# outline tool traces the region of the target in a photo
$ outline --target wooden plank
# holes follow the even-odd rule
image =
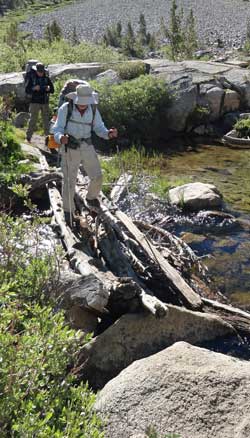
[[[152,243],[150,243],[143,233],[141,233],[128,216],[124,213],[119,210],[115,211],[115,215],[123,224],[141,246],[151,259],[153,259],[158,265],[161,270],[166,277],[172,284],[177,290],[181,296],[189,306],[193,309],[198,309],[202,307],[202,301],[199,295],[194,292],[192,288],[188,285],[175,268],[173,268]]]

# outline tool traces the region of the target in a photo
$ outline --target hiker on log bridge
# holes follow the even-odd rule
[[[87,82],[76,87],[76,91],[68,94],[67,96],[70,101],[65,103],[59,108],[57,120],[54,127],[55,140],[64,147],[61,148],[62,160],[62,170],[64,178],[63,185],[63,202],[65,219],[67,223],[72,225],[72,217],[74,202],[75,187],[78,169],[81,162],[90,180],[86,197],[86,201],[89,207],[97,210],[100,206],[98,198],[102,184],[102,174],[100,164],[92,142],[91,134],[93,130],[99,137],[106,139],[112,139],[117,137],[117,128],[107,129],[97,108],[98,96],[93,90]]]

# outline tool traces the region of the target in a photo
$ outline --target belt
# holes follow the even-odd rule
[[[86,137],[88,138],[79,138],[76,140],[80,141],[84,141],[89,142],[87,141],[91,140],[91,137]]]
[[[76,139],[80,142],[84,142],[83,141],[87,143],[88,144],[92,144],[92,138],[90,137],[86,138],[84,138]]]
[[[91,137],[85,138],[81,138],[77,139],[74,137],[70,135],[69,136],[69,141],[67,145],[70,149],[76,149],[80,147],[81,142],[85,142],[89,145],[93,144],[92,143],[92,141]]]

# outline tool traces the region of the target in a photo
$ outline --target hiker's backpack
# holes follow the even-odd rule
[[[34,69],[34,68],[39,61],[37,60],[31,59],[33,60],[28,60],[25,67],[24,82],[24,88],[26,89],[27,86],[30,80],[31,78],[33,82],[33,86],[37,85],[36,84],[36,73]],[[27,93],[25,93],[27,103],[28,102],[31,100],[32,95]],[[49,76],[49,73],[47,69],[45,69],[45,72],[46,76]]]
[[[77,91],[76,90],[76,88],[78,85],[86,83],[86,81],[75,78],[77,79],[70,79],[66,81],[60,93],[59,97],[58,108],[60,108],[61,107],[63,103],[71,101],[66,97],[69,93]]]

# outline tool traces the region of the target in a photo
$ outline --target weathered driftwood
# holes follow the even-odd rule
[[[140,245],[147,254],[149,256],[153,259],[158,266],[160,270],[165,276],[167,280],[171,282],[173,286],[178,292],[188,306],[193,309],[197,309],[202,307],[202,303],[200,298],[184,280],[176,269],[172,267],[156,248],[143,233],[141,233],[137,227],[133,224],[132,220],[121,211],[117,210],[115,213],[117,217],[127,229],[133,236],[133,237]]]
[[[119,230],[119,222],[122,223],[132,236],[133,239],[152,261],[157,265],[157,269],[161,271],[161,273],[167,282],[170,283],[185,302],[190,308],[201,308],[202,304],[200,298],[184,280],[178,272],[167,262],[154,245],[147,240],[145,236],[144,236],[127,216],[116,208],[112,216],[111,212],[105,207],[101,210],[100,215],[101,219],[104,223],[112,225],[113,229],[117,231],[119,235],[121,234]],[[80,209],[87,191],[84,185],[85,181],[83,179],[83,186],[77,188],[78,200],[83,201],[80,204]],[[114,247],[117,248],[117,244],[114,244],[114,238],[112,243],[110,244],[108,251],[114,252]],[[118,251],[116,251],[116,259],[112,265],[116,270],[117,262],[117,257]],[[128,241],[128,238],[123,230],[122,237],[125,242]],[[134,277],[134,273],[129,267],[130,276]],[[108,254],[108,258],[110,258],[110,254]],[[107,251],[105,251],[106,255]]]
[[[54,181],[58,183],[59,182],[61,182],[62,178],[62,176],[60,172],[56,171],[48,172],[49,171],[44,171],[42,172],[29,175],[31,176],[25,181],[29,186],[29,192],[33,195],[35,191],[39,190],[46,187],[47,184]]]
[[[163,245],[166,241],[168,250],[164,250],[165,254],[164,257],[168,258],[175,263],[180,259],[183,265],[184,263],[189,268],[194,265],[196,265],[197,269],[200,274],[205,275],[207,271],[203,264],[200,263],[199,258],[195,254],[191,248],[182,240],[168,231],[157,225],[152,225],[142,221],[135,220],[134,222],[140,230],[146,232],[153,239],[155,244],[159,243],[158,244],[162,254],[163,250]]]
[[[204,310],[208,312],[217,314],[224,320],[229,323],[233,327],[234,327],[237,332],[241,332],[250,334],[250,313],[244,311],[235,307],[202,297],[202,301],[204,304]]]
[[[133,175],[129,174],[126,173],[121,175],[116,184],[113,188],[110,195],[110,199],[115,203],[119,202],[120,201],[128,194],[129,186],[133,179]]]

